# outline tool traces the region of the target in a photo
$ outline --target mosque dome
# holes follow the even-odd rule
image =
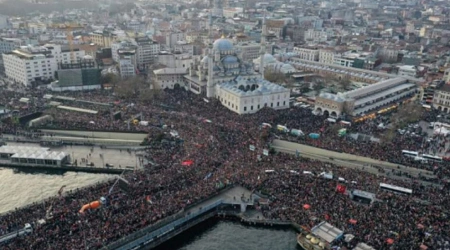
[[[275,63],[278,61],[270,54],[266,53],[263,58],[264,62],[264,64],[268,64]]]
[[[206,64],[209,62],[209,58],[210,57],[206,56],[202,58],[204,59],[201,60],[201,63]]]
[[[216,40],[213,45],[214,50],[223,51],[228,51],[233,50],[233,45],[231,41],[227,39],[223,38]]]
[[[225,64],[233,64],[238,63],[238,58],[234,56],[226,56],[223,60],[222,62]]]

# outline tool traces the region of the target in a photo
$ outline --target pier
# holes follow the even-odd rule
[[[7,157],[3,158],[0,157],[0,168],[10,168],[28,172],[41,171],[68,172],[66,171],[76,172],[80,172],[100,174],[119,174],[125,171],[131,171],[142,168],[148,162],[138,153],[129,149],[119,148],[110,149],[102,147],[82,146],[63,146],[55,149],[59,152],[63,152],[70,157],[71,161],[62,162],[55,164],[46,164],[46,162],[38,162],[38,160],[13,162],[12,160]],[[28,148],[35,149],[36,152],[41,150],[44,151],[48,148],[42,148],[39,144],[31,143],[26,143],[8,142],[6,145],[15,148]],[[82,162],[83,158],[87,161]]]
[[[102,250],[110,250],[115,249],[120,250],[139,249],[143,248],[150,249],[155,247],[174,237],[192,227],[211,218],[216,217],[219,219],[234,220],[239,221],[244,224],[253,226],[284,227],[292,227],[297,228],[289,221],[284,221],[266,220],[263,216],[261,212],[254,210],[247,210],[247,208],[252,208],[257,197],[248,190],[239,186],[235,187],[229,186],[208,198],[194,204],[179,212],[148,227],[134,233],[102,248]]]
[[[0,167],[7,168],[30,171],[65,171],[80,172],[100,174],[120,174],[125,171],[133,171],[135,167],[121,168],[117,168],[95,167],[82,166],[68,165],[59,166],[45,165],[33,165],[29,164],[25,165],[20,163],[0,163]]]

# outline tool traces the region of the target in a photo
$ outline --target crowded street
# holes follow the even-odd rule
[[[267,219],[291,221],[309,228],[324,220],[348,233],[355,235],[355,243],[364,242],[376,249],[419,249],[422,244],[431,249],[450,249],[450,197],[448,180],[450,176],[449,163],[445,161],[424,163],[404,156],[402,150],[445,153],[448,149],[445,136],[435,135],[435,144],[425,136],[406,136],[398,134],[389,142],[358,141],[348,136],[338,136],[335,127],[341,125],[326,123],[326,117],[312,115],[310,109],[295,107],[284,110],[265,108],[254,114],[242,116],[232,113],[215,100],[206,101],[202,98],[189,92],[178,90],[166,90],[151,100],[119,99],[107,92],[98,90],[89,92],[63,93],[67,96],[92,102],[111,103],[111,108],[100,107],[93,104],[69,103],[73,107],[98,110],[98,114],[87,114],[56,109],[48,106],[42,92],[31,93],[34,101],[21,108],[17,101],[21,95],[1,92],[2,98],[11,99],[10,107],[18,106],[19,114],[35,112],[52,115],[53,120],[41,128],[75,129],[91,131],[142,132],[149,133],[143,144],[149,145],[144,157],[153,164],[146,165],[143,170],[126,173],[121,177],[129,182],[128,191],[118,189],[110,190],[114,180],[81,189],[65,191],[47,201],[45,206],[37,203],[25,208],[18,208],[0,217],[0,235],[13,232],[28,222],[34,227],[33,233],[1,244],[0,249],[98,249],[171,215],[229,185],[240,185],[250,190],[269,195],[269,205],[258,207]],[[430,171],[435,175],[430,179],[403,174],[403,178],[390,178],[382,167],[372,166],[380,172],[375,174],[356,169],[294,155],[277,153],[269,147],[274,138],[282,139],[333,151],[368,157],[401,165]],[[377,200],[369,205],[359,203],[336,191],[336,185],[345,185],[348,190],[356,189],[375,193]],[[34,137],[40,137],[40,128],[29,129],[12,120],[2,124],[1,133]],[[367,133],[377,135],[377,122],[368,120],[347,127],[347,133]],[[381,182],[414,190],[411,195],[397,194],[378,189]],[[107,201],[98,209],[79,213],[80,207],[101,197]],[[278,124],[302,131],[305,136],[295,136],[275,129]],[[424,122],[436,121],[437,112],[428,112],[420,119]],[[332,172],[335,178],[327,179],[320,176],[324,172]],[[311,138],[307,136],[312,133],[320,134],[320,138]],[[119,112],[122,116],[116,119],[111,115]],[[36,222],[41,219],[46,219],[45,225]],[[347,180],[341,184],[337,177]],[[147,125],[135,121],[137,117]],[[425,185],[426,181],[437,185]]]

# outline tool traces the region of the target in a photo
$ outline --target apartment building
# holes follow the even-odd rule
[[[301,59],[311,61],[319,61],[319,57],[320,51],[317,47],[294,47],[293,49],[293,53],[294,53]]]
[[[76,63],[80,61],[85,55],[85,51],[78,48],[74,48],[72,52],[71,52],[69,47],[64,47],[60,45],[52,44],[47,44],[43,46],[43,47],[47,48],[51,53],[56,60],[57,64],[59,64],[64,63],[62,64]]]
[[[259,43],[245,42],[241,42],[243,43],[239,43],[234,47],[241,53],[243,62],[244,61],[252,61],[260,56],[261,45]]]
[[[137,54],[135,49],[120,49],[118,50],[119,60],[119,68],[120,74],[122,78],[128,78],[132,77],[136,75],[137,56],[135,55]]]
[[[136,59],[137,65],[139,69],[143,70],[146,68],[155,61],[160,51],[160,44],[145,36],[146,37],[138,37],[134,39],[133,43],[137,46],[136,53]]]
[[[48,80],[53,79],[55,73],[58,68],[56,59],[48,48],[44,47],[23,46],[18,49],[11,52],[4,53],[3,57],[5,69],[5,73],[8,78],[29,87],[34,82],[38,80]]]
[[[94,43],[102,47],[111,47],[111,44],[118,40],[118,36],[115,34],[109,31],[105,31],[95,31],[89,34],[89,38],[93,44]]]

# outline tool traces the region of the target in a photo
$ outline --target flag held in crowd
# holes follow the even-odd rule
[[[307,210],[311,208],[312,207],[308,204],[304,204],[303,207],[306,211]]]
[[[350,218],[349,223],[353,225],[357,224],[357,220],[353,219],[351,219]]]
[[[339,194],[340,193],[344,194],[346,191],[346,186],[342,185],[337,185],[336,190]]]
[[[192,166],[194,162],[193,160],[186,160],[182,162],[182,166]]]

